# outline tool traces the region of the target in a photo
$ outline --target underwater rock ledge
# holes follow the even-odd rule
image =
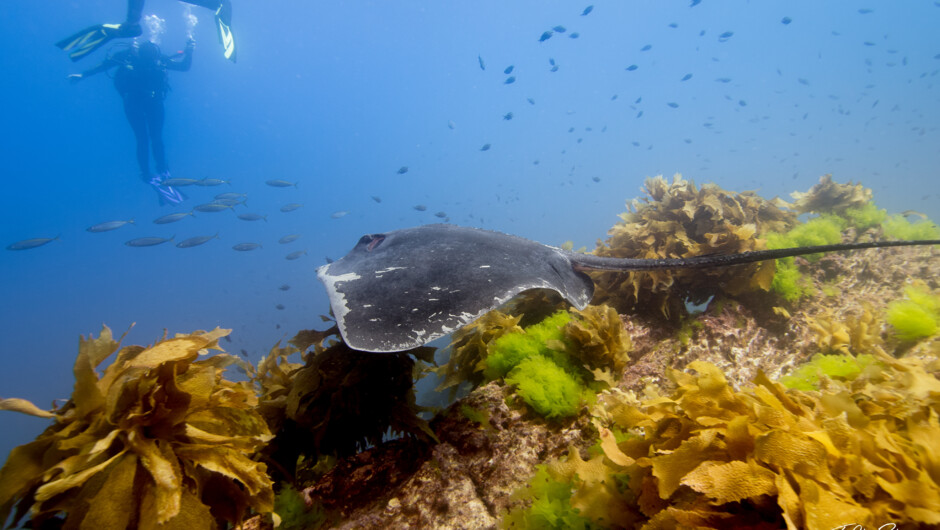
[[[570,446],[586,457],[599,436],[585,405],[576,417],[560,421],[544,420],[525,407],[506,405],[512,391],[504,383],[494,381],[477,388],[433,419],[431,425],[440,442],[429,447],[418,440],[395,440],[339,462],[334,469],[305,489],[306,496],[337,512],[341,519],[332,528],[496,528],[509,509],[526,503],[513,493],[526,486],[538,464],[562,457]],[[803,267],[816,286],[816,294],[789,306],[789,318],[762,303],[713,302],[704,313],[676,326],[665,325],[661,319],[621,315],[625,328],[632,341],[631,362],[617,379],[618,389],[639,394],[652,384],[665,396],[676,387],[666,374],[669,368],[680,370],[699,360],[717,365],[734,389],[746,388],[760,370],[773,381],[819,352],[840,350],[820,332],[821,321],[845,319],[847,315],[869,312],[883,313],[888,302],[902,298],[905,286],[917,280],[937,289],[940,251],[925,247],[859,252],[827,256]],[[895,339],[885,323],[869,333],[883,342],[887,351],[937,359],[937,340],[913,345]],[[827,351],[822,344],[836,347]]]

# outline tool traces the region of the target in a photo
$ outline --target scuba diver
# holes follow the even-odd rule
[[[102,24],[89,27],[56,43],[58,47],[67,52],[73,61],[77,61],[102,46],[113,38],[130,38],[139,36],[142,32],[140,22],[145,0],[128,0],[127,16],[125,22],[120,24]],[[225,58],[236,62],[234,38],[231,29],[231,5],[229,0],[180,0],[185,3],[205,7],[215,11],[215,19],[219,37]]]
[[[164,117],[164,99],[169,88],[167,77],[167,70],[186,71],[190,69],[195,42],[189,38],[185,50],[172,56],[164,56],[157,45],[149,41],[134,44],[107,57],[102,63],[79,74],[72,74],[67,76],[73,84],[87,77],[116,68],[113,78],[115,87],[122,97],[125,114],[136,138],[136,153],[141,179],[153,186],[161,198],[161,203],[177,204],[186,198],[176,189],[161,183],[170,177],[166,161],[162,132]],[[150,177],[148,149],[152,149],[157,175]]]

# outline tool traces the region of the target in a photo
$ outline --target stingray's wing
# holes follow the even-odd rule
[[[583,308],[593,296],[593,283],[586,275],[574,270],[568,257],[557,249],[518,237],[490,231],[449,225],[427,225],[419,227],[366,236],[344,258],[318,268],[318,277],[326,287],[339,328],[347,344],[357,350],[380,352],[402,351],[425,344],[473,321],[484,313],[501,305],[522,291],[537,288],[553,289],[578,308]]]

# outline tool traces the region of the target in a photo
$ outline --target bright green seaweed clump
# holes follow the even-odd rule
[[[846,209],[843,214],[846,220],[860,232],[876,227],[882,224],[888,217],[886,210],[880,209],[873,203],[870,202],[858,207],[851,207]]]
[[[923,240],[940,239],[940,228],[934,223],[926,219],[912,224],[905,216],[899,214],[889,217],[881,224],[885,235],[891,238],[902,240]]]
[[[536,467],[536,473],[525,490],[520,491],[517,496],[532,501],[529,506],[516,508],[507,514],[500,525],[505,528],[548,529],[582,529],[599,528],[588,519],[580,515],[579,510],[572,507],[571,500],[573,485],[570,481],[560,481],[553,477],[544,464]]]
[[[817,354],[808,362],[802,365],[789,375],[782,377],[779,382],[788,388],[804,391],[819,390],[820,386],[820,376],[848,381],[854,379],[868,366],[875,362],[874,356],[865,354],[855,357],[848,355],[829,355]]]
[[[516,393],[539,414],[547,418],[554,418],[572,416],[577,413],[580,403],[583,388],[576,378],[567,372],[553,361],[548,358],[536,355],[521,361],[505,378],[506,383],[516,386]]]
[[[830,215],[824,215],[798,225],[784,233],[769,233],[765,235],[767,249],[773,249],[832,244],[836,244],[842,242],[842,231],[846,226],[846,220]],[[787,301],[794,301],[804,296],[812,294],[815,290],[810,282],[800,272],[793,257],[777,260],[777,269],[772,282],[772,288]],[[818,259],[819,255],[806,256],[808,260]]]
[[[915,341],[935,335],[940,327],[940,296],[934,295],[925,285],[912,285],[905,288],[906,299],[891,302],[886,311],[886,318],[888,322],[894,329],[899,338],[906,341]]]

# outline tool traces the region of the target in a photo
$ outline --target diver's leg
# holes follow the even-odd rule
[[[136,156],[140,171],[140,178],[146,182],[150,182],[149,167],[149,155],[148,153],[149,143],[145,112],[138,98],[128,95],[123,97],[125,115],[130,125],[135,136],[136,144]]]
[[[139,23],[141,18],[145,0],[128,0],[127,17],[125,23],[130,25]]]
[[[166,161],[165,146],[163,141],[162,132],[165,114],[162,99],[155,97],[148,100],[147,104],[148,108],[147,113],[147,125],[150,138],[150,142],[157,172],[166,179],[169,171]]]
[[[182,2],[203,7],[214,10],[216,10],[222,5],[222,0],[181,0]]]

